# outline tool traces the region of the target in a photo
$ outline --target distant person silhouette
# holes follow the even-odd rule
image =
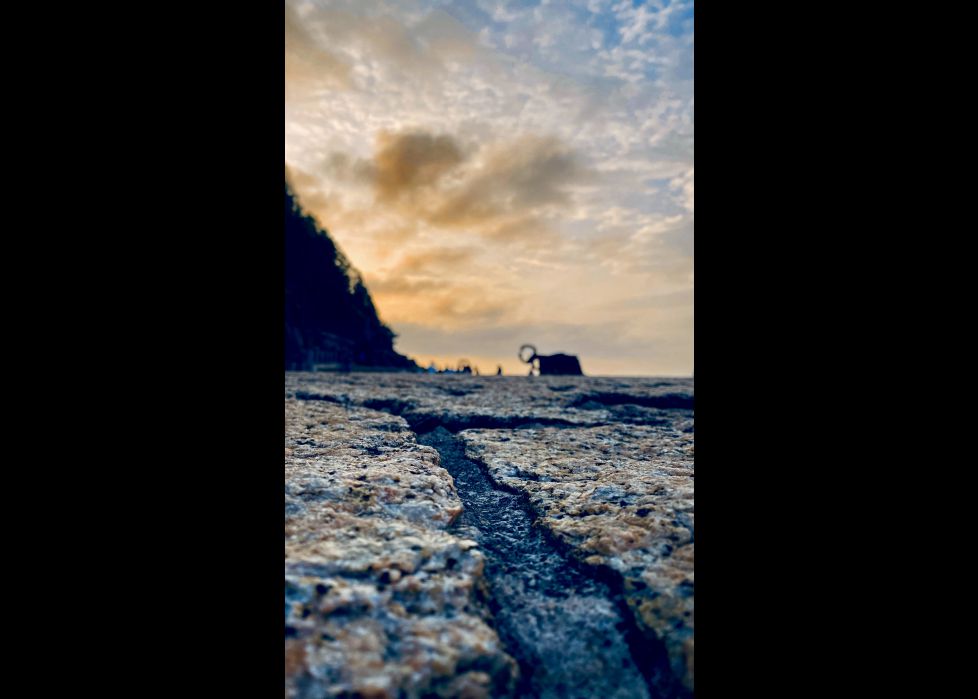
[[[497,370],[496,375],[498,376],[502,376],[503,374],[503,369],[501,365],[497,365]]]

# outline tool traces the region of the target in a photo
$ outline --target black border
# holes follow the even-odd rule
[[[284,18],[279,2],[170,8],[130,8],[86,46],[107,47],[99,75],[109,77],[102,93],[83,88],[73,104],[97,102],[99,115],[78,132],[93,145],[82,182],[84,206],[71,233],[85,239],[85,254],[72,260],[81,279],[64,291],[64,299],[83,308],[72,331],[70,370],[59,373],[78,384],[60,391],[72,404],[71,426],[85,446],[69,451],[79,488],[71,489],[71,560],[46,561],[40,570],[73,570],[71,588],[84,622],[64,662],[77,664],[82,677],[123,696],[161,693],[166,696],[278,696],[283,687],[283,334]]]
[[[284,16],[278,3],[127,9],[125,15],[97,17],[71,55],[74,92],[57,95],[51,110],[78,150],[34,159],[48,175],[71,172],[72,207],[49,219],[35,215],[24,235],[66,257],[30,279],[21,295],[47,292],[37,316],[51,335],[22,334],[28,344],[56,348],[23,364],[25,374],[46,379],[37,412],[23,411],[44,428],[36,440],[13,435],[33,448],[28,485],[8,491],[34,508],[24,523],[57,515],[57,538],[42,538],[28,570],[33,600],[70,600],[64,663],[86,674],[63,673],[77,690],[89,679],[129,697],[147,688],[177,696],[279,695],[283,676],[282,290],[281,195],[284,172]],[[854,193],[840,177],[859,174],[859,144],[839,135],[853,124],[851,101],[861,75],[836,33],[810,7],[707,2],[696,6],[697,190],[699,243],[696,260],[697,505],[698,696],[727,696],[732,690],[779,697],[820,687],[827,696],[844,683],[839,655],[859,649],[862,612],[853,609],[879,590],[865,587],[862,509],[873,503],[859,487],[872,457],[847,448],[848,434],[882,448],[892,436],[871,428],[863,356],[849,351],[867,314],[845,279],[867,270],[847,267],[858,231],[845,226],[845,207]],[[60,650],[47,618],[34,613],[39,639],[27,647]],[[51,447],[52,424],[70,436]],[[31,189],[46,184],[32,173]]]

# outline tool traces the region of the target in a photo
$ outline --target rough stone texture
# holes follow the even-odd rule
[[[513,685],[512,661],[501,648],[479,603],[484,560],[474,540],[448,524],[457,518],[461,506],[448,473],[440,468],[436,451],[418,445],[402,419],[362,408],[375,408],[399,415],[420,433],[441,425],[457,433],[468,457],[482,464],[495,485],[524,494],[538,523],[570,557],[620,589],[637,628],[651,642],[664,643],[672,671],[689,691],[693,686],[693,386],[691,380],[572,377],[480,377],[461,375],[341,375],[286,373],[286,403],[290,421],[287,455],[287,576],[295,608],[289,622],[297,631],[288,652],[294,696],[326,695],[324,687],[384,696],[406,687],[408,697],[431,690],[443,696],[463,696],[462,691],[504,696]],[[302,620],[304,606],[321,604],[315,586],[325,579],[341,581],[343,591],[325,596],[348,601]],[[412,606],[385,594],[430,565]],[[349,622],[331,610],[351,608],[363,622],[351,637],[312,629],[348,629]],[[439,634],[461,634],[461,639],[425,644],[418,641],[431,623],[441,624]],[[463,644],[465,660],[445,659],[439,648],[458,650]],[[423,558],[405,542],[414,537],[427,553]],[[327,425],[304,427],[317,416],[326,416]],[[384,569],[397,581],[378,587]]]
[[[484,558],[474,542],[445,531],[462,510],[451,476],[440,465],[436,450],[418,444],[401,418],[360,408],[346,408],[327,402],[286,400],[286,567],[286,697],[474,697],[505,696],[515,685],[518,669],[487,622],[488,610],[481,600]]]
[[[549,428],[514,430],[469,430],[459,433],[468,457],[484,463],[495,482],[527,494],[540,523],[584,563],[609,569],[617,578],[641,631],[665,642],[673,672],[693,690],[693,435],[663,426],[613,425],[593,428]]]
[[[393,374],[325,374],[288,372],[286,376],[286,395],[313,400],[317,398],[378,408],[399,414],[421,429],[430,429],[438,423],[451,430],[484,427],[504,428],[529,423],[565,425],[593,425],[615,423],[654,424],[675,424],[680,421],[679,427],[692,429],[693,388],[691,379],[628,379],[566,376],[546,377]]]
[[[650,699],[648,683],[633,657],[625,632],[629,610],[618,603],[607,585],[571,562],[534,522],[535,518],[520,495],[495,486],[484,469],[466,457],[463,442],[440,427],[418,438],[421,442],[438,448],[444,465],[453,476],[465,509],[456,526],[467,529],[486,557],[485,572],[498,633],[509,651],[522,666],[518,696],[539,699],[572,699],[598,697],[605,699]]]

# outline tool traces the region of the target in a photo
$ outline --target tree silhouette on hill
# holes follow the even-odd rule
[[[348,367],[354,365],[418,370],[416,363],[393,350],[394,333],[380,321],[369,293],[360,275],[324,229],[303,209],[286,181],[285,186],[285,359],[286,369],[310,370],[318,364],[330,364]]]

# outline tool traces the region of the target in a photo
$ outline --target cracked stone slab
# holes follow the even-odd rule
[[[666,645],[672,671],[690,691],[693,687],[693,435],[678,425],[616,425],[582,428],[548,428],[511,430],[467,430],[459,433],[468,457],[482,463],[496,483],[526,494],[539,522],[581,562],[601,568],[616,578],[638,626],[648,637],[660,640]]]
[[[467,528],[486,556],[486,577],[497,629],[510,653],[521,665],[520,696],[541,699],[600,697],[604,699],[647,699],[671,695],[671,685],[651,694],[639,661],[633,656],[627,635],[629,611],[619,604],[605,583],[586,573],[568,560],[537,525],[520,495],[494,485],[485,470],[465,457],[462,441],[441,427],[419,437],[419,441],[437,448],[447,469],[453,475],[465,508],[457,526]]]
[[[519,673],[515,661],[503,650],[484,602],[483,557],[475,542],[447,530],[463,510],[451,476],[440,465],[437,450],[419,444],[403,419],[377,411],[325,401],[286,399],[285,480],[286,501],[285,546],[286,697],[477,697],[506,696],[512,692]]]
[[[368,461],[396,458],[390,451],[400,433],[408,451],[425,448],[414,442],[408,424],[423,432],[441,424],[458,433],[470,458],[485,465],[494,483],[526,495],[540,525],[574,557],[600,574],[616,579],[639,630],[665,644],[674,674],[693,689],[693,387],[692,380],[579,377],[479,377],[460,375],[358,374],[308,374],[286,373],[285,400],[309,409],[343,411],[375,422],[377,429],[356,447]],[[438,551],[432,528],[452,537],[462,531],[447,524],[456,521],[458,501],[422,487],[415,495],[364,493],[355,482],[345,491],[330,490],[333,483],[295,481],[294,487],[309,495],[304,501],[292,490],[286,507],[303,514],[317,492],[333,498],[334,517],[378,518],[383,522],[351,548],[338,543],[310,548],[310,560],[292,570],[294,574],[332,575],[339,568],[351,585],[358,585],[377,556],[391,563],[389,577],[400,580],[400,561],[409,566],[412,559],[403,548],[379,543],[415,535],[406,529],[417,526]],[[443,696],[464,694],[453,683],[472,661],[462,661],[435,682]],[[504,696],[501,670],[464,691]],[[376,678],[360,683],[365,696],[384,696],[395,685]],[[433,450],[428,459],[416,452],[409,461],[417,465],[416,477],[439,467]],[[479,547],[464,551],[439,554],[458,565],[464,552],[481,561]],[[480,601],[479,571],[471,598]],[[390,661],[374,655],[375,670]],[[321,692],[325,680],[318,680],[311,693]],[[333,667],[327,659],[321,659],[320,668]],[[373,548],[361,543],[370,538]]]

